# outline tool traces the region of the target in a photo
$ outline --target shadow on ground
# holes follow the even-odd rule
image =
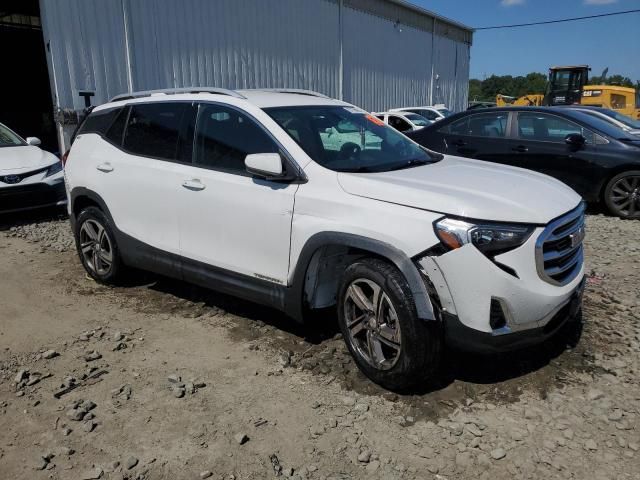
[[[43,222],[64,220],[68,218],[65,207],[50,207],[46,208],[29,210],[22,212],[18,212],[7,214],[0,213],[0,231],[5,231],[9,230],[13,227]]]
[[[178,313],[195,318],[222,312],[233,316],[229,334],[232,339],[259,344],[267,343],[277,351],[288,352],[291,356],[291,367],[300,368],[318,376],[320,382],[338,381],[345,389],[372,396],[380,396],[397,401],[415,418],[438,418],[445,412],[470,401],[499,404],[517,401],[525,390],[545,398],[548,391],[561,385],[573,372],[587,370],[589,361],[578,351],[583,327],[581,322],[573,322],[560,329],[554,337],[537,346],[502,354],[480,355],[446,350],[439,377],[410,391],[391,393],[374,384],[360,372],[351,358],[340,334],[334,309],[327,309],[309,314],[306,324],[299,324],[278,311],[179,281],[147,275],[140,277],[139,288],[130,289],[129,294],[139,295],[141,289],[151,295],[142,303],[144,308],[159,312]]]

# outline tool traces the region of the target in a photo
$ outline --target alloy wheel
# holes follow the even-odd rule
[[[377,369],[384,370],[391,369],[398,361],[401,351],[401,333],[396,311],[389,297],[384,291],[381,286],[369,279],[359,278],[350,283],[346,291],[344,299],[344,319],[348,332],[348,341],[358,354],[368,363]]]
[[[640,176],[630,175],[619,179],[611,188],[610,199],[611,203],[618,212],[620,216],[634,216],[640,212]]]
[[[80,228],[80,247],[84,261],[91,271],[101,276],[106,276],[110,271],[113,264],[113,252],[110,240],[103,226],[95,220],[91,219],[85,221]]]

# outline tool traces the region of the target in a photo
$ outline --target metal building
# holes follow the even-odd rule
[[[41,22],[54,109],[58,111],[81,111],[86,103],[80,92],[93,92],[91,103],[98,104],[127,91],[190,86],[212,86],[230,88],[278,87],[311,89],[355,104],[371,111],[413,105],[445,104],[454,111],[466,108],[468,92],[469,60],[472,32],[470,28],[417,7],[403,0],[39,0]],[[71,115],[57,114],[59,140],[65,143],[74,121]]]

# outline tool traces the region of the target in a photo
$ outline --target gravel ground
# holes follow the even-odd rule
[[[410,395],[401,396],[380,390],[357,371],[338,335],[332,311],[319,313],[306,328],[293,324],[278,313],[228,297],[177,282],[150,277],[139,278],[126,288],[108,288],[89,281],[78,263],[67,221],[55,220],[0,227],[0,306],[0,478],[109,479],[257,479],[282,477],[318,479],[375,478],[388,479],[536,479],[541,478],[640,479],[640,308],[640,234],[640,224],[592,214],[587,221],[588,286],[585,294],[583,331],[568,331],[538,348],[508,355],[477,357],[448,353],[447,366],[436,383]],[[53,393],[71,389],[57,400]]]

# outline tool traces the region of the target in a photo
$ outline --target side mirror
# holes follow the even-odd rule
[[[573,134],[568,134],[565,138],[565,143],[573,147],[578,148],[583,147],[586,142],[586,140],[584,136],[580,134],[576,133],[571,133]]]
[[[245,166],[248,173],[267,180],[273,180],[282,179],[285,175],[283,168],[282,159],[278,153],[261,153],[259,154],[250,154],[245,157]]]
[[[26,140],[27,144],[33,146],[38,146],[41,144],[41,140],[39,138],[35,137],[27,137]]]

